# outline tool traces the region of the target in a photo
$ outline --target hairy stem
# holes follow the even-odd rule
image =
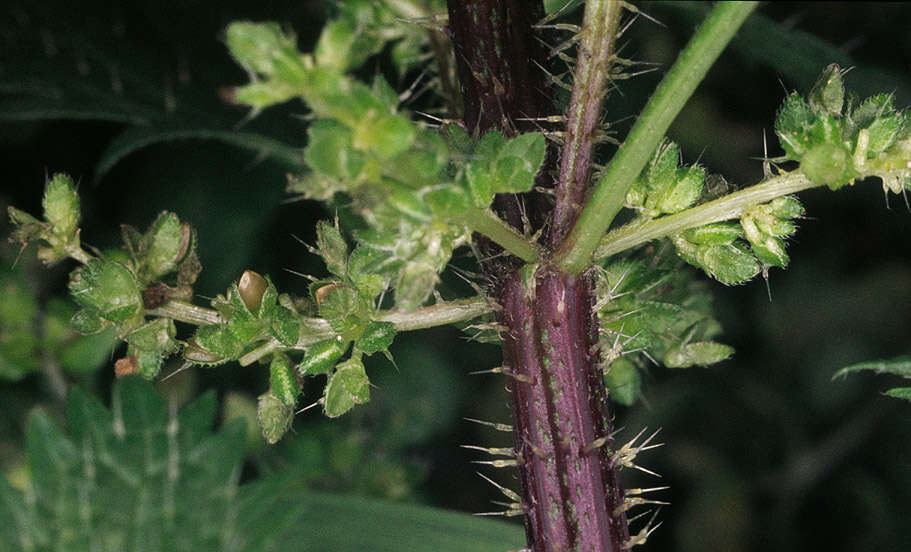
[[[485,298],[470,298],[466,299],[444,302],[405,313],[394,311],[379,311],[373,318],[374,320],[393,323],[397,331],[409,331],[465,322],[488,313],[493,309]],[[316,318],[300,318],[302,327],[298,341],[293,347],[286,347],[274,339],[270,339],[240,358],[238,362],[243,366],[249,365],[270,354],[279,350],[288,350],[303,349],[317,342],[333,338],[337,335],[326,319]]]
[[[598,325],[592,314],[593,286],[587,277],[567,275],[545,262],[532,276],[514,262],[482,263],[494,295],[502,307],[497,316],[503,327],[503,362],[508,374],[514,424],[515,450],[521,483],[521,504],[514,507],[524,510],[528,547],[534,552],[570,551],[619,552],[628,540],[627,522],[621,508],[623,497],[610,456],[610,444],[596,446],[609,440],[610,428],[606,392],[594,349]],[[465,125],[476,134],[494,127],[509,135],[519,130],[519,122],[548,114],[553,105],[541,103],[543,54],[536,50],[532,27],[542,13],[540,2],[520,2],[516,0],[449,0],[448,7],[465,106]],[[513,228],[519,228],[526,216],[533,226],[552,217],[552,204],[506,193],[496,199],[495,208]],[[575,157],[572,169],[587,172],[585,154]],[[574,185],[567,180],[566,205]],[[592,38],[594,44],[612,40],[603,36]],[[591,118],[591,111],[583,108],[582,118]],[[553,181],[540,184],[553,187]],[[584,124],[577,128],[584,134]]]
[[[598,326],[593,318],[591,284],[586,277],[569,276],[552,270],[541,270],[529,288],[517,274],[504,285],[501,297],[503,308],[502,322],[508,329],[504,336],[504,364],[513,378],[509,385],[513,410],[516,455],[519,459],[528,539],[533,551],[583,550],[601,552],[619,552],[629,538],[625,514],[620,511],[624,498],[611,457],[612,444],[606,393],[594,350]]]
[[[614,38],[622,10],[622,3],[618,0],[589,0],[586,4],[579,44],[571,98],[566,113],[566,123],[561,154],[559,175],[555,192],[556,201],[550,235],[550,244],[556,244],[565,237],[575,221],[582,206],[587,189],[597,131],[601,116],[601,107],[608,90],[610,66],[614,53]]]
[[[531,242],[488,209],[483,210],[472,210],[464,218],[464,223],[473,231],[485,236],[510,253],[526,262],[532,263],[537,261],[539,254],[536,248]]]
[[[594,259],[599,260],[637,246],[652,240],[678,233],[688,229],[726,220],[739,218],[745,209],[773,200],[778,197],[795,193],[818,186],[810,181],[799,171],[778,176],[761,183],[672,215],[662,217],[639,224],[633,223],[620,227],[604,236],[594,254]]]
[[[223,318],[216,310],[198,306],[182,301],[172,299],[155,309],[150,309],[146,311],[146,315],[169,318],[178,321],[196,325],[205,325],[218,324],[224,322]]]
[[[623,204],[629,189],[650,158],[672,122],[742,23],[756,6],[756,2],[719,2],[696,32],[649,100],[632,129],[601,177],[571,232],[555,254],[555,261],[568,273],[577,274],[587,267],[599,242]]]

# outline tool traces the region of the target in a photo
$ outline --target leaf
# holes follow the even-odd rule
[[[307,492],[284,497],[286,502],[303,506],[303,513],[278,548],[332,552],[361,552],[368,550],[375,552],[501,552],[505,550],[522,548],[526,540],[521,526],[435,508],[321,493]]]
[[[292,505],[277,505],[273,495],[261,493],[259,487],[238,487],[237,481],[244,454],[242,426],[234,423],[213,434],[211,427],[216,411],[212,392],[187,405],[179,414],[169,409],[150,384],[137,377],[126,377],[115,382],[111,410],[77,388],[70,393],[67,403],[68,434],[39,409],[33,412],[28,421],[26,435],[28,469],[31,474],[28,501],[0,477],[0,543],[15,543],[20,550],[81,550],[153,552],[163,550],[226,550],[250,552],[267,549],[262,538],[249,538],[237,533],[257,521],[259,534],[274,537],[285,530],[291,520],[287,508],[300,512]]]
[[[890,374],[900,376],[907,378],[911,378],[911,356],[904,356],[893,359],[863,362],[847,366],[835,373],[832,379],[840,378],[861,371],[872,371],[878,374]]]
[[[729,51],[746,61],[758,63],[771,67],[791,86],[806,91],[814,84],[820,69],[834,62],[843,67],[852,67],[849,81],[862,97],[872,95],[885,90],[896,90],[900,104],[905,105],[911,100],[911,79],[904,75],[897,75],[853,59],[841,45],[834,44],[787,23],[779,23],[760,13],[754,12],[744,23],[729,46]],[[656,8],[671,10],[682,16],[694,25],[703,21],[711,7],[711,2],[677,2],[657,3]]]
[[[903,388],[894,388],[889,390],[885,392],[886,395],[895,398],[903,399],[911,402],[911,387],[905,387]]]
[[[174,124],[167,125],[143,126],[130,128],[121,133],[105,148],[97,164],[95,179],[99,180],[128,155],[146,147],[161,143],[188,140],[213,140],[251,151],[259,155],[273,159],[290,169],[302,169],[304,165],[301,150],[270,137],[247,131],[200,127],[181,127]]]

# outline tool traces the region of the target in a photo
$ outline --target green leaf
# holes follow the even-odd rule
[[[466,166],[465,173],[465,182],[471,198],[475,207],[484,209],[488,207],[493,200],[494,194],[494,178],[490,173],[487,166],[481,163],[471,163]]]
[[[255,520],[263,525],[258,529],[276,536],[289,526],[284,504],[280,509],[272,498],[248,493],[246,486],[238,487],[237,477],[244,455],[242,428],[234,423],[213,434],[211,427],[215,412],[214,396],[210,393],[183,408],[179,414],[170,410],[151,385],[136,376],[116,380],[110,411],[95,398],[74,387],[67,400],[68,435],[38,409],[29,418],[26,431],[26,445],[30,487],[28,502],[0,477],[0,541],[19,550],[129,550],[137,552],[168,550],[222,550],[226,538],[243,551],[264,550],[235,532]]]
[[[356,405],[368,402],[370,398],[370,384],[362,362],[356,358],[352,358],[340,364],[330,377],[324,390],[323,403],[325,414],[331,418],[340,416],[348,411]]]
[[[428,191],[424,196],[424,200],[430,208],[434,216],[446,219],[452,219],[460,216],[467,212],[471,207],[471,200],[466,191],[461,188],[453,186],[443,186]]]
[[[394,340],[396,334],[395,325],[389,322],[372,321],[368,323],[360,337],[356,340],[355,345],[358,349],[367,354],[373,354],[377,352],[387,350]]]
[[[894,388],[889,390],[885,392],[886,395],[891,397],[911,401],[911,387],[905,387],[901,388]]]
[[[95,168],[95,180],[99,180],[121,161],[133,153],[150,146],[163,143],[191,140],[212,140],[255,153],[260,157],[265,157],[278,161],[280,165],[292,170],[300,170],[306,165],[299,149],[268,136],[250,131],[233,129],[225,122],[225,128],[212,127],[194,125],[186,120],[174,120],[150,126],[141,126],[128,128],[115,137],[103,151]]]
[[[832,378],[835,379],[851,374],[862,371],[872,371],[878,374],[890,374],[900,376],[907,378],[911,378],[911,356],[906,356],[888,360],[869,361],[850,365],[839,370]]]
[[[307,491],[302,494],[288,495],[283,499],[289,504],[302,505],[305,509],[287,539],[288,546],[304,550],[320,550],[336,552],[391,551],[426,552],[498,552],[522,548],[525,544],[525,536],[521,525],[495,521],[463,513],[450,512],[430,507]]]

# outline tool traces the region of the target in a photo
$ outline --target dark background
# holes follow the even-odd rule
[[[744,286],[728,288],[713,282],[718,315],[725,329],[722,340],[736,347],[736,357],[712,368],[671,371],[656,366],[647,371],[642,401],[631,408],[617,407],[615,424],[623,441],[645,427],[659,429],[662,446],[640,459],[662,479],[628,473],[630,486],[671,485],[659,498],[670,501],[657,518],[664,523],[646,546],[651,550],[903,550],[911,548],[911,405],[879,395],[897,381],[867,375],[831,382],[834,371],[850,363],[911,353],[907,329],[911,316],[911,215],[902,199],[891,196],[888,206],[878,183],[865,182],[836,192],[815,189],[801,196],[808,214],[789,246],[791,266]],[[45,175],[64,170],[79,180],[84,212],[83,241],[98,248],[117,247],[120,222],[145,227],[160,210],[169,209],[197,226],[204,271],[196,289],[202,297],[221,293],[247,267],[272,276],[281,291],[305,294],[307,282],[288,270],[322,276],[324,268],[292,235],[312,244],[315,220],[333,215],[315,203],[286,201],[284,165],[214,141],[188,140],[153,145],[131,154],[98,178],[97,161],[125,123],[36,116],[37,120],[0,122],[0,200],[37,214]],[[370,405],[329,423],[314,409],[296,419],[295,434],[269,450],[252,446],[247,478],[278,470],[297,471],[302,486],[418,502],[474,512],[492,510],[496,492],[475,475],[477,457],[457,445],[507,446],[505,434],[491,435],[462,420],[466,417],[508,421],[502,379],[466,374],[500,363],[495,346],[470,344],[453,328],[399,336],[392,349],[398,368],[382,360],[367,367],[376,388]],[[845,83],[862,95],[895,91],[900,107],[911,102],[911,8],[906,4],[778,3],[762,5],[758,13],[786,35],[741,32],[671,129],[671,137],[680,142],[686,163],[698,160],[739,187],[761,180],[764,130],[773,156],[779,152],[773,134],[774,115],[787,90],[806,92],[828,61],[855,66]],[[136,73],[138,86],[125,85],[124,96],[135,93],[139,104],[161,108],[170,89],[183,110],[229,129],[243,122],[245,111],[221,102],[218,89],[247,81],[219,39],[226,24],[235,19],[276,20],[297,31],[303,49],[308,50],[328,12],[322,2],[188,2],[80,3],[78,9],[50,2],[1,8],[0,82],[10,82],[10,68],[27,56],[57,48],[62,75],[77,75],[79,43],[111,50],[122,74]],[[639,18],[624,37],[623,56],[668,66],[693,30],[700,5],[642,5],[661,25]],[[21,451],[22,423],[30,405],[50,401],[45,382],[37,375],[3,387],[4,420],[0,426],[0,462],[8,467]],[[213,387],[223,396],[255,397],[267,387],[265,370],[231,365],[175,378],[169,392],[195,393]],[[620,82],[606,109],[621,137],[662,74],[661,70]],[[305,106],[295,103],[273,109],[242,126],[302,146],[305,140]],[[63,292],[68,264],[35,273],[42,298]],[[81,382],[105,398],[112,376],[110,366]],[[86,78],[111,83],[112,69],[98,64]],[[812,36],[828,43],[842,57],[827,60]],[[366,74],[386,69],[382,58],[365,65]],[[307,388],[307,400],[319,398],[319,383]],[[800,36],[804,41],[790,46],[781,36]],[[397,83],[406,87],[416,75],[405,75]]]

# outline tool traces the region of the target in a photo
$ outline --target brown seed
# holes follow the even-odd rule
[[[264,294],[267,288],[267,282],[261,275],[251,270],[245,270],[238,283],[238,290],[241,299],[249,311],[256,312],[260,308]]]

